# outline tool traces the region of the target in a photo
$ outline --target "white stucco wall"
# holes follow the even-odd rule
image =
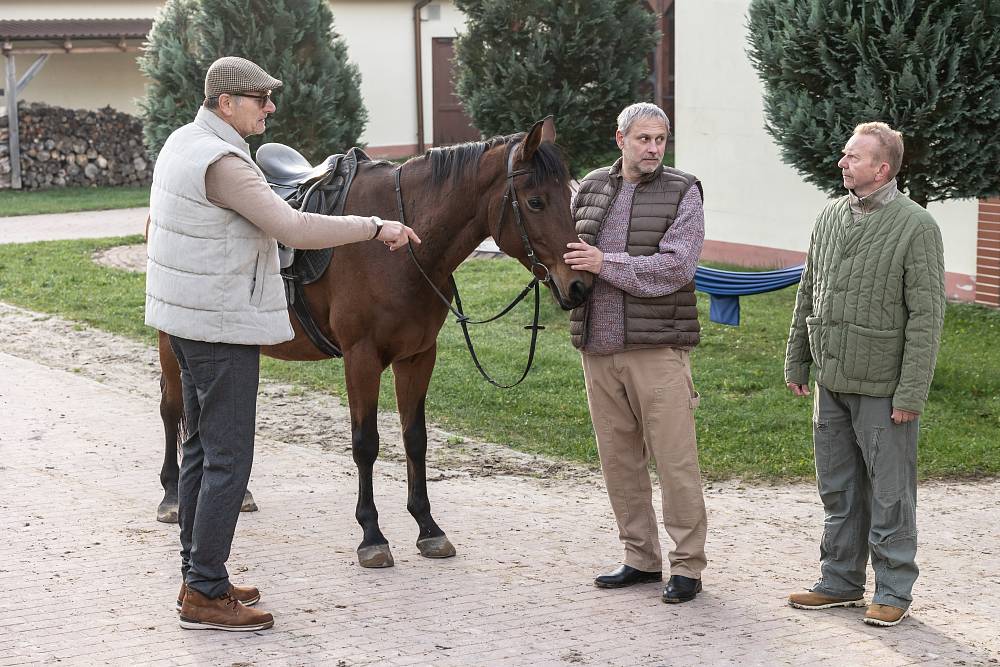
[[[44,66],[20,94],[19,99],[27,102],[40,101],[50,104],[70,108],[95,109],[108,106],[134,115],[139,111],[135,101],[143,94],[146,79],[140,72],[136,63],[137,53],[93,53],[89,54],[51,54]],[[19,78],[38,56],[30,54],[15,55],[16,68]]]
[[[367,144],[384,146],[412,145],[417,143],[416,79],[413,12],[414,1],[408,0],[330,0],[337,30],[347,42],[350,59],[358,65],[362,75],[362,92],[369,115],[368,127],[362,138]],[[432,63],[432,39],[436,37],[453,37],[464,27],[464,17],[450,1],[432,3],[421,10],[422,74],[425,142],[430,143],[433,135]]]
[[[335,28],[343,37],[348,47],[349,59],[359,66],[362,78],[361,89],[369,117],[362,141],[370,145],[393,145],[412,144],[416,142],[416,98],[412,15],[405,3],[394,1],[363,0],[349,1],[333,0],[330,4],[334,14]]]
[[[362,94],[369,113],[369,122],[361,140],[371,146],[414,146],[417,141],[416,94],[412,8],[413,0],[330,0],[337,30],[346,42],[350,59],[358,65],[362,76]],[[109,105],[130,113],[138,111],[135,100],[143,95],[145,82],[135,61],[137,54],[92,54],[53,55],[20,96],[22,100],[44,102],[74,108],[97,108]],[[152,18],[164,2],[158,0],[0,0],[0,17],[19,20],[71,18]],[[430,144],[433,132],[431,40],[435,37],[453,37],[464,25],[464,18],[450,0],[442,0],[422,9],[424,116],[424,140]],[[16,55],[18,77],[29,67],[36,55]]]
[[[820,190],[804,182],[796,171],[781,161],[777,147],[763,128],[762,87],[746,55],[746,13],[749,0],[677,0],[676,6],[676,160],[678,168],[699,175],[705,186],[707,239],[801,251],[806,250],[815,216],[828,199]],[[946,268],[949,272],[976,275],[977,202],[973,200],[932,204],[929,209],[940,225],[945,242]]]

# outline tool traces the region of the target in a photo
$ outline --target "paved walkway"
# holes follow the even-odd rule
[[[614,565],[621,553],[599,475],[585,470],[560,478],[489,475],[492,466],[447,465],[448,457],[434,454],[429,486],[436,517],[458,549],[458,557],[442,561],[421,559],[413,543],[417,528],[405,510],[406,480],[392,414],[381,418],[386,458],[376,466],[376,491],[383,528],[396,555],[396,567],[384,571],[360,569],[353,554],[361,533],[353,517],[356,484],[344,409],[328,398],[272,384],[262,387],[256,464],[251,484],[261,510],[240,519],[230,565],[236,581],[256,585],[263,590],[262,607],[276,614],[275,629],[246,634],[182,631],[171,606],[178,584],[176,527],[154,522],[162,438],[157,411],[154,350],[77,325],[0,304],[0,594],[0,665],[45,664],[80,665],[723,665],[991,665],[1000,663],[997,601],[1000,597],[1000,481],[920,485],[920,576],[911,618],[892,630],[862,625],[862,610],[798,611],[784,605],[785,594],[814,580],[822,513],[812,484],[746,486],[735,482],[706,485],[710,524],[705,590],[694,602],[670,607],[659,602],[659,585],[605,592],[590,585],[594,575]],[[526,457],[523,465],[548,471],[548,463]]]
[[[65,214],[51,214],[5,217],[0,217],[0,243],[24,243],[33,241],[124,236],[143,233],[148,209],[144,208],[131,208],[114,210],[81,212]]]
[[[706,490],[711,527],[704,593],[691,603],[670,607],[659,602],[659,585],[610,592],[593,588],[590,580],[620,557],[612,519],[598,476],[555,480],[431,470],[430,492],[436,516],[460,552],[444,562],[422,559],[414,547],[415,525],[405,510],[405,467],[396,460],[377,465],[376,490],[384,530],[396,555],[396,568],[370,571],[357,567],[354,551],[361,534],[353,517],[356,483],[345,434],[336,428],[330,447],[297,444],[297,424],[273,425],[280,388],[264,387],[261,408],[268,435],[260,437],[252,487],[262,511],[242,516],[230,565],[236,579],[262,588],[262,606],[277,616],[274,630],[244,635],[180,630],[171,605],[178,584],[176,527],[154,522],[161,434],[156,410],[153,351],[135,345],[101,357],[101,333],[80,332],[73,324],[3,306],[0,310],[0,563],[4,613],[0,618],[0,666],[23,664],[476,665],[909,664],[991,664],[1000,659],[995,603],[1000,596],[1000,539],[995,528],[1000,502],[1000,483],[924,484],[920,489],[921,566],[913,617],[892,630],[862,625],[862,610],[796,611],[784,605],[784,594],[813,579],[822,516],[812,485],[750,486],[711,483]],[[59,332],[60,354],[76,360],[68,367],[25,343],[32,327]],[[386,450],[399,450],[398,435],[385,427]],[[342,408],[331,423],[346,420]]]

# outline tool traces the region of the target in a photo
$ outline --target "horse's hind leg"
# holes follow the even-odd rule
[[[180,368],[169,342],[168,335],[160,331],[158,341],[161,372],[160,387],[161,391],[160,406],[160,414],[164,431],[164,457],[161,467],[160,482],[165,494],[157,509],[157,521],[168,523],[178,523],[178,485],[179,477],[178,448],[188,434],[184,418],[183,401],[183,393]],[[257,506],[248,488],[243,501],[240,511],[257,511]]]
[[[426,482],[426,464],[427,436],[425,416],[425,400],[436,357],[436,346],[407,359],[398,361],[393,364],[397,402],[402,428],[407,461],[408,491],[407,508],[417,522],[419,529],[417,546],[422,556],[432,558],[445,558],[456,555],[455,548],[432,517]]]
[[[161,391],[160,412],[165,437],[164,454],[160,475],[160,482],[164,492],[163,498],[157,509],[157,521],[168,523],[178,523],[178,481],[179,477],[178,454],[178,446],[183,433],[183,402],[180,370],[166,334],[159,332],[159,357],[161,370],[160,387]]]
[[[359,563],[364,567],[376,568],[393,566],[394,560],[387,541],[380,529],[378,522],[378,512],[374,502],[373,479],[373,469],[379,450],[379,436],[377,422],[377,409],[380,379],[383,367],[373,356],[347,353],[345,357],[345,369],[352,425],[352,454],[358,470],[359,490],[355,517],[363,529],[363,539],[357,550]]]

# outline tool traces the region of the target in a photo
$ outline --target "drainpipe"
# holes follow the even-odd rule
[[[422,67],[421,10],[433,0],[417,0],[414,5],[413,10],[415,50],[416,83],[417,139],[418,155],[425,152],[423,94]]]

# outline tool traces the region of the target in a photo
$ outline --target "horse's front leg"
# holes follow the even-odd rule
[[[359,564],[364,567],[376,568],[393,566],[394,560],[387,541],[378,525],[378,512],[374,502],[373,479],[373,468],[379,452],[379,436],[377,422],[378,399],[381,373],[384,367],[374,354],[355,351],[345,354],[345,372],[351,416],[353,458],[358,469],[359,490],[355,517],[363,529],[363,539],[357,550]]]
[[[408,488],[407,508],[418,524],[419,532],[416,544],[422,556],[432,558],[445,558],[454,556],[456,552],[454,547],[432,517],[426,482],[426,466],[427,436],[425,414],[426,396],[436,357],[436,345],[429,349],[406,359],[394,362],[393,369],[397,402],[401,423],[407,462]]]

